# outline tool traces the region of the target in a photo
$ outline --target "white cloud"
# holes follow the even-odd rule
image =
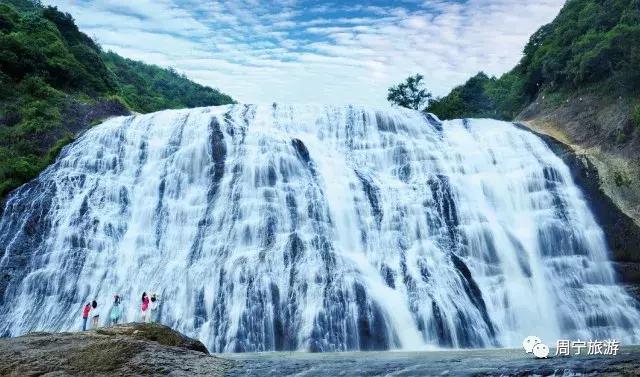
[[[128,57],[163,66],[172,66],[197,81],[221,89],[240,101],[256,103],[283,102],[315,102],[383,104],[389,86],[414,73],[423,73],[430,89],[437,95],[442,95],[480,70],[497,75],[507,71],[517,63],[529,35],[556,15],[565,0],[508,0],[424,1],[391,1],[389,6],[327,4],[307,8],[304,1],[267,1],[127,0],[80,1],[76,0],[50,0],[46,2],[72,14],[83,31],[96,38],[105,47]]]

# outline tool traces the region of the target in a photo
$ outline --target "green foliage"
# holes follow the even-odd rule
[[[132,108],[127,101],[117,94],[113,94],[106,97],[107,102],[108,101],[115,102],[120,104],[125,108],[131,112]]]
[[[506,74],[499,79],[492,77],[480,72],[464,84],[453,89],[449,95],[433,100],[426,110],[436,114],[441,118],[446,119],[471,117],[480,118],[511,119],[516,115],[524,100],[523,96],[519,94],[522,87],[522,83],[517,75],[511,74]]]
[[[0,193],[4,194],[15,187],[32,178],[39,172],[42,167],[38,157],[33,155],[23,154],[16,153],[15,149],[4,147],[0,147]]]
[[[52,163],[57,157],[63,148],[74,140],[75,140],[75,136],[71,133],[67,133],[66,135],[58,139],[51,149],[47,153],[44,160],[45,165]]]
[[[626,172],[618,171],[614,171],[614,183],[619,187],[627,187],[631,185],[632,181],[628,174]]]
[[[117,94],[129,106],[136,111],[143,112],[151,112],[169,108],[197,107],[235,103],[231,97],[214,89],[200,85],[189,80],[172,69],[165,69],[124,58],[112,52],[103,53],[102,57],[108,67],[115,75],[119,87]]]
[[[494,102],[487,94],[490,89],[495,83],[496,78],[490,78],[485,74],[481,72],[467,81],[465,84],[454,88],[448,96],[443,98],[437,98],[428,106],[427,111],[435,113],[440,117],[447,118],[472,117],[496,117],[497,110]]]
[[[100,118],[84,119],[83,109],[92,104],[109,102],[116,109],[128,109],[140,112],[148,112],[162,109],[226,104],[234,102],[230,97],[216,90],[192,82],[173,71],[129,60],[110,52],[106,53],[88,36],[79,31],[71,15],[59,11],[54,7],[44,7],[38,1],[20,0],[0,0],[0,196],[4,196],[8,191],[33,178],[56,157],[61,149],[72,140],[78,129],[98,122]]]
[[[622,130],[616,130],[615,135],[615,142],[618,144],[623,144],[628,141],[628,135]]]
[[[393,104],[399,106],[416,110],[423,110],[425,106],[433,96],[425,88],[422,75],[416,73],[416,75],[408,77],[405,81],[388,89],[388,93],[387,100]]]
[[[554,21],[542,27],[532,35],[524,50],[524,55],[519,64],[510,72],[497,79],[475,76],[462,86],[454,89],[449,95],[434,101],[428,110],[443,118],[480,116],[491,116],[504,119],[512,119],[542,91],[549,92],[574,91],[596,85],[608,89],[602,94],[612,96],[627,96],[637,92],[640,87],[640,14],[640,0],[569,0]],[[478,91],[478,84],[483,88]]]
[[[0,4],[0,32],[7,33],[15,30],[20,21],[18,13],[11,7],[5,4]]]
[[[42,7],[41,1],[37,0],[2,0],[2,2],[6,4],[11,6],[20,11],[35,11]]]

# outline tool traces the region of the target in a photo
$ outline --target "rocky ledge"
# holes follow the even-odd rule
[[[580,188],[597,221],[603,230],[609,247],[614,268],[620,281],[628,292],[640,301],[640,226],[628,215],[623,211],[619,207],[603,189],[599,172],[587,155],[577,153],[572,147],[547,134],[539,132],[521,123],[516,123],[517,127],[533,133],[540,137],[558,157],[562,159],[569,168],[575,182]]]
[[[237,363],[236,362],[209,355],[207,349],[201,342],[187,337],[165,326],[154,324],[133,323],[83,332],[67,333],[32,333],[21,337],[0,339],[0,376],[39,376],[44,375],[67,376],[127,376],[150,375],[194,376],[222,376]]]

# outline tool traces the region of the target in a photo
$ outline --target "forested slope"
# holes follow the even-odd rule
[[[12,189],[36,176],[78,132],[106,117],[127,114],[131,111],[150,112],[164,109],[226,104],[233,103],[232,98],[216,90],[193,82],[172,70],[129,60],[111,52],[104,52],[99,45],[77,28],[71,15],[59,11],[54,7],[45,7],[37,2],[26,0],[0,0],[0,198]]]
[[[530,129],[560,142],[565,148],[554,147],[571,167],[601,225],[605,231],[618,277],[636,297],[640,297],[640,249],[637,242],[640,231],[640,0],[568,0],[554,21],[540,28],[530,39],[524,50],[522,59],[514,69],[498,78],[479,73],[444,97],[432,101],[427,109],[442,118],[484,117],[518,121]]]
[[[481,73],[453,90],[446,96],[431,102],[428,110],[443,118],[455,118],[484,116],[505,119],[513,119],[528,105],[540,95],[559,104],[578,92],[596,93],[605,97],[625,97],[632,103],[630,116],[640,128],[640,106],[638,102],[640,83],[640,0],[569,0],[554,21],[542,27],[532,35],[524,50],[520,63],[512,70],[499,78],[491,77]]]

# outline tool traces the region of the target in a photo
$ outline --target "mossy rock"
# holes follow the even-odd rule
[[[112,327],[103,328],[96,330],[96,334],[112,336],[121,335],[131,336],[137,339],[157,342],[162,345],[182,348],[200,352],[207,354],[209,353],[207,349],[202,342],[185,336],[174,330],[166,326],[158,324],[135,323],[125,324]]]
[[[70,355],[68,361],[69,365],[69,369],[78,371],[89,370],[100,373],[113,372],[119,369],[124,364],[140,352],[141,348],[129,342],[123,341],[112,341],[95,343],[80,349],[76,352]]]
[[[165,326],[154,324],[130,323],[95,330],[57,333],[36,332],[14,338],[0,338],[0,376],[38,376],[42,375],[69,376],[94,376],[98,377],[145,375],[201,376],[222,376],[238,364],[234,361],[209,355],[204,345]]]

